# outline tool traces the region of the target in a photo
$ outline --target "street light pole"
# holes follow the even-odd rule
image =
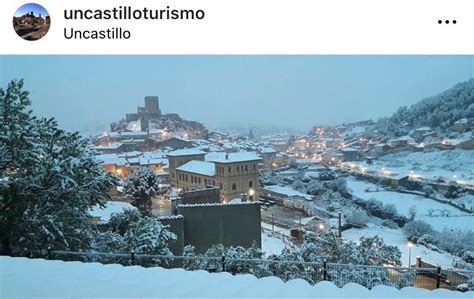
[[[413,246],[413,243],[409,242],[408,243],[407,245],[409,249],[408,267],[411,267],[411,250]]]

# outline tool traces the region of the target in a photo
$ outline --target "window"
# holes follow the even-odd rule
[[[245,165],[245,171],[248,171],[248,165]]]
[[[223,184],[221,183],[219,183],[219,187],[222,191],[223,189]]]
[[[253,170],[256,170],[256,164],[253,164]]]
[[[249,181],[249,188],[252,188],[253,186],[253,181]]]
[[[228,167],[228,173],[231,173],[231,167]]]
[[[232,190],[236,190],[237,188],[237,187],[236,183],[233,183],[232,186]]]
[[[201,184],[201,178],[199,176],[198,181],[198,183]]]
[[[207,179],[204,179],[204,183],[207,187],[208,184]]]
[[[239,166],[236,167],[237,171],[238,173],[239,171]]]

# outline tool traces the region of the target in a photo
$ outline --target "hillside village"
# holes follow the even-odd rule
[[[42,16],[40,12],[37,16],[34,12],[30,12],[23,15],[13,17],[13,23],[14,29],[19,36],[26,40],[37,40],[43,37],[48,31],[50,27],[50,16]]]
[[[474,126],[474,115],[468,114],[442,127],[417,127],[403,122],[398,125],[404,128],[406,135],[388,134],[379,130],[382,121],[369,120],[332,126],[316,125],[305,135],[271,135],[255,137],[251,130],[246,136],[208,130],[201,126],[180,126],[179,130],[162,129],[158,132],[147,125],[137,125],[134,117],[125,122],[122,130],[103,134],[97,138],[94,149],[100,153],[97,157],[106,171],[114,172],[125,180],[136,168],[145,167],[151,169],[160,176],[163,189],[151,208],[158,217],[179,215],[175,206],[208,204],[228,206],[237,203],[257,203],[260,211],[253,215],[261,225],[262,236],[257,238],[263,249],[280,254],[284,248],[298,247],[303,241],[305,233],[323,234],[333,230],[351,241],[363,235],[380,235],[390,245],[397,246],[402,254],[402,263],[415,262],[451,269],[472,269],[473,255],[472,232],[470,228],[474,222],[474,138],[472,134]],[[418,226],[420,221],[430,226],[426,234],[445,234],[455,231],[460,239],[467,238],[466,246],[453,249],[442,240],[435,240],[425,234],[418,235],[405,228],[411,225]],[[113,192],[116,201],[128,200],[123,188],[119,187]],[[408,254],[408,243],[414,244],[413,253]],[[233,240],[228,245],[242,245]]]
[[[132,257],[135,264],[135,251],[126,246],[136,238],[123,230],[123,225],[155,232],[163,238],[162,247],[141,253],[214,260],[219,257],[215,262],[174,261],[188,270],[204,269],[215,273],[225,266],[233,273],[251,273],[257,277],[276,276],[284,280],[302,278],[312,284],[328,279],[326,263],[350,265],[357,264],[396,268],[378,276],[385,284],[401,286],[406,269],[415,271],[408,284],[427,289],[442,288],[465,291],[472,287],[474,263],[474,78],[441,94],[399,111],[389,118],[332,125],[316,124],[303,135],[279,133],[255,136],[254,131],[239,135],[209,129],[199,122],[186,120],[175,113],[162,113],[158,96],[145,96],[144,104],[111,126],[111,130],[96,136],[87,143],[87,149],[106,174],[116,177],[107,186],[107,201],[87,210],[88,216],[103,234],[94,244],[96,252],[112,252]],[[320,278],[296,268],[287,270],[274,266],[238,264],[244,260],[257,258],[269,262],[289,261],[325,264]],[[424,109],[432,110],[433,104],[450,106],[446,101],[458,104],[452,113],[436,115],[427,116],[425,121],[411,115],[429,115]],[[384,255],[376,263],[371,259],[353,259],[353,253],[373,248],[377,243]],[[377,282],[367,282],[355,275],[353,281],[371,289]],[[336,269],[331,278],[342,287],[347,281],[339,280]],[[232,256],[230,264],[220,264],[220,256]],[[336,254],[332,248],[348,250],[345,254]],[[142,216],[155,224],[140,223]],[[332,247],[324,247],[327,242],[335,242]],[[141,260],[145,266],[154,264]]]

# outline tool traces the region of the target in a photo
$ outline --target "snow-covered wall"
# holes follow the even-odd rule
[[[186,271],[182,269],[144,268],[138,266],[104,265],[97,263],[50,261],[35,259],[0,257],[0,294],[2,298],[116,298],[197,298],[316,298],[395,298],[399,299],[418,298],[438,298],[449,299],[473,298],[474,292],[468,292],[464,293],[442,289],[432,291],[410,287],[399,290],[386,286],[377,286],[369,290],[357,284],[351,283],[339,288],[330,282],[321,282],[312,286],[302,279],[292,280],[286,283],[275,277],[269,277],[258,279],[251,275],[232,275],[228,273],[210,273],[203,271]]]

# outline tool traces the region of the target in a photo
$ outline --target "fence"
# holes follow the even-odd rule
[[[147,267],[180,268],[187,270],[205,270],[211,272],[228,272],[234,274],[252,274],[258,277],[276,276],[285,281],[299,278],[308,281],[311,285],[323,280],[330,281],[340,287],[351,282],[358,283],[370,289],[377,285],[387,285],[399,288],[412,286],[429,289],[443,288],[462,291],[473,290],[474,271],[458,270],[441,270],[441,268],[415,268],[380,266],[364,265],[353,265],[324,262],[312,262],[264,259],[248,259],[234,258],[227,256],[210,257],[202,256],[175,256],[155,255],[112,253],[84,252],[58,251],[47,250],[42,252],[35,252],[34,257],[39,257],[69,261],[98,262],[106,264],[116,263],[124,265],[137,265]]]

